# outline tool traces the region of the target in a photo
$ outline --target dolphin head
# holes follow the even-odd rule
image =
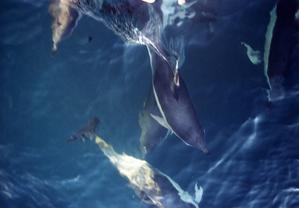
[[[56,52],[58,45],[61,41],[63,39],[70,35],[75,27],[76,27],[78,19],[80,18],[80,14],[73,8],[72,9],[71,1],[69,0],[52,0],[52,1],[49,7],[49,11],[53,18],[52,29],[52,36],[53,46],[52,50]]]
[[[206,154],[208,153],[208,149],[207,147],[204,139],[205,135],[204,130],[199,130],[197,131],[192,131],[191,134],[185,142],[189,145],[191,145],[191,146],[196,148],[200,150],[204,153]]]

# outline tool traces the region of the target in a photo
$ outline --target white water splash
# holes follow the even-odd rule
[[[185,3],[183,7],[179,7],[177,6],[177,2],[174,0],[163,0],[162,4],[161,5],[161,10],[163,14],[163,28],[164,28],[169,25],[172,25],[177,24],[175,25],[180,26],[182,25],[184,20],[187,19],[191,19],[195,16],[195,12],[191,12],[187,10],[196,2]]]

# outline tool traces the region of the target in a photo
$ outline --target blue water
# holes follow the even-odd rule
[[[1,46],[0,67],[0,208],[54,207],[141,208],[146,206],[142,203],[108,160],[92,143],[66,143],[66,139],[92,116],[97,115],[102,121],[98,131],[118,151],[140,158],[138,115],[151,87],[151,75],[148,55],[144,46],[128,45],[102,24],[88,17],[83,17],[71,37],[62,42],[58,52],[54,56],[51,52],[51,18],[48,12],[48,0],[9,0],[0,2],[0,42]],[[239,42],[245,41],[263,52],[264,37],[269,19],[269,13],[274,5],[275,0],[253,1],[230,0],[213,2],[220,18],[214,23],[215,32],[211,35],[207,31],[207,24],[199,22],[190,22],[184,33],[190,39],[185,48],[185,61],[181,71],[202,124],[206,132],[206,139],[210,152],[209,156],[183,144],[179,139],[172,135],[151,154],[146,158],[152,165],[170,176],[185,189],[192,192],[196,181],[203,187],[203,197],[200,207],[255,208],[266,207],[299,208],[299,89],[295,87],[285,92],[285,96],[270,103],[267,98],[267,84],[262,65],[252,65],[248,59],[245,49]]]

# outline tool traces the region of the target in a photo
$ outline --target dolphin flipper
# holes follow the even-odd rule
[[[169,130],[171,130],[171,128],[170,127],[162,116],[158,116],[153,114],[150,114],[152,118],[160,124],[160,125]]]
[[[67,141],[67,142],[71,142],[76,140],[80,140],[84,141],[90,139],[92,139],[94,137],[97,126],[99,123],[100,122],[98,118],[96,117],[94,117],[88,122],[86,126],[83,127],[71,136]]]

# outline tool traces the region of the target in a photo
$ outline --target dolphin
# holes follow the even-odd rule
[[[161,142],[163,139],[167,137],[167,130],[156,121],[151,115],[160,116],[161,118],[161,114],[157,106],[155,98],[151,87],[149,95],[147,99],[144,104],[142,111],[139,114],[139,118],[138,122],[141,130],[140,141],[140,149],[144,157],[147,153],[148,153],[153,151]]]
[[[81,13],[80,13],[70,5],[70,0],[52,0],[50,3],[49,7],[49,11],[52,16],[54,20],[52,24],[52,40],[53,44],[52,49],[53,52],[57,51],[58,44],[64,39],[71,35],[81,17]]]
[[[117,153],[112,146],[105,141],[105,140],[95,133],[94,128],[91,128],[90,124],[95,124],[99,123],[93,119],[84,127],[73,135],[73,139],[85,139],[86,135],[89,135],[89,139],[95,142],[99,148],[110,161],[112,164],[118,171],[120,175],[128,180],[130,186],[141,200],[143,202],[151,207],[156,208],[198,208],[198,205],[202,198],[203,193],[203,189],[195,183],[194,196],[180,187],[178,183],[162,172],[150,165],[147,161],[136,158],[123,153],[121,154]],[[83,128],[86,131],[82,131]]]
[[[179,137],[185,144],[192,146],[201,150],[205,153],[209,153],[205,143],[204,138],[204,131],[200,124],[196,115],[195,109],[193,105],[186,86],[178,71],[177,70],[175,74],[170,64],[159,56],[155,51],[148,47],[148,51],[150,56],[150,62],[152,70],[152,82],[153,90],[156,102],[162,116],[160,117],[155,115],[151,115],[156,121]],[[175,81],[179,79],[179,82]]]

